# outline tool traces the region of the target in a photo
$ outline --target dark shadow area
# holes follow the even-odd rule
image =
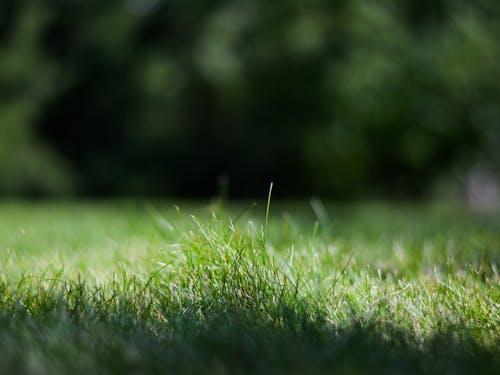
[[[353,322],[340,328],[307,311],[300,313],[285,310],[279,321],[263,321],[261,317],[233,306],[219,306],[220,312],[207,314],[197,309],[193,310],[186,306],[183,311],[169,312],[160,321],[150,317],[144,320],[144,312],[131,307],[130,301],[121,300],[120,306],[94,310],[92,314],[74,309],[49,308],[44,318],[30,317],[29,311],[18,310],[14,319],[8,316],[11,312],[2,307],[0,323],[0,371],[7,373],[66,373],[81,374],[91,372],[124,374],[140,372],[150,373],[343,373],[445,374],[496,374],[500,368],[500,352],[488,350],[475,341],[467,327],[443,326],[435,336],[421,340],[389,324],[380,324],[376,321]],[[76,354],[79,362],[67,360]]]

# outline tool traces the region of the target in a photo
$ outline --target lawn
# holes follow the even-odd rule
[[[462,206],[446,204],[376,203],[329,204],[316,200],[309,202],[272,202],[269,212],[265,204],[178,202],[180,209],[167,202],[0,202],[0,373],[58,374],[135,373],[365,373],[500,373],[500,212],[475,213]]]

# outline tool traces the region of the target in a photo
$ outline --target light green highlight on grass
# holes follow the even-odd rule
[[[273,202],[273,217],[270,213],[271,184],[264,212],[246,204],[207,206],[185,202],[180,210],[165,204],[119,203],[0,203],[0,250],[4,255],[0,268],[0,371],[7,373],[123,373],[142,372],[209,373],[258,372],[317,373],[374,371],[402,373],[486,373],[500,370],[500,278],[498,272],[500,260],[500,222],[498,213],[477,214],[456,206],[365,203],[346,205],[322,204],[321,223],[315,222],[319,215],[309,205],[290,202]]]

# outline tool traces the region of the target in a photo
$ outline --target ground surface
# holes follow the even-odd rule
[[[132,202],[94,203],[0,203],[0,372],[40,374],[71,373],[330,373],[334,372],[413,373],[500,373],[500,213],[473,213],[464,208],[440,204],[423,205],[367,203],[336,205],[314,201],[310,203],[274,202],[266,221],[266,202],[245,210],[246,204],[228,205],[183,202],[179,211],[167,202],[152,204]]]

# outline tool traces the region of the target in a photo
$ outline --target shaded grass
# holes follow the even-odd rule
[[[0,218],[17,217],[2,226],[11,255],[4,263],[0,284],[0,371],[7,373],[134,373],[163,372],[186,373],[322,373],[326,372],[453,373],[496,373],[500,368],[499,276],[498,270],[500,236],[496,214],[478,216],[458,208],[369,205],[325,207],[329,217],[317,226],[311,210],[288,203],[276,209],[278,214],[260,224],[259,216],[251,211],[234,221],[238,214],[220,209],[213,215],[203,209],[195,218],[173,210],[144,210],[142,206],[81,205],[29,207],[14,205],[0,209]],[[110,243],[116,246],[115,257],[102,256],[109,271],[96,271],[99,252],[109,251]],[[45,256],[54,263],[48,268],[37,268],[33,260]],[[78,259],[71,268],[64,268],[66,251]],[[21,223],[27,234],[21,237],[9,236]],[[62,244],[57,238],[58,227],[63,228]]]

